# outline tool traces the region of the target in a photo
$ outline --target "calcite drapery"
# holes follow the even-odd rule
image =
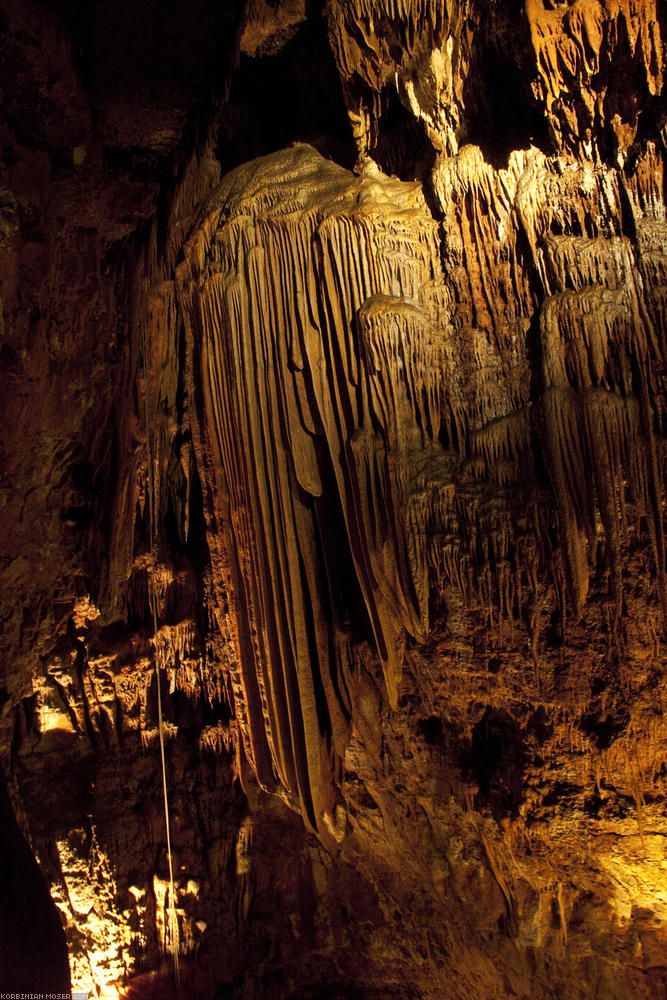
[[[407,526],[415,491],[427,489],[429,456],[439,429],[437,331],[446,321],[435,230],[418,187],[385,178],[375,168],[358,179],[302,145],[232,172],[215,195],[179,269],[180,294],[201,361],[203,443],[213,495],[211,512],[221,533],[238,656],[235,674],[245,751],[262,784],[272,789],[277,781],[316,830],[333,810],[332,754],[342,750],[350,704],[346,614],[355,612],[354,591],[358,591],[384,672],[390,699],[395,705],[400,674],[402,630],[423,639],[429,621],[424,538]],[[343,526],[344,545],[332,535],[336,524]]]
[[[484,345],[460,354],[457,367],[446,380],[449,396],[459,404],[450,410],[461,415],[448,433],[463,442],[462,452],[478,453],[482,444],[512,426],[515,438],[506,437],[499,451],[488,454],[482,477],[502,475],[518,487],[539,441],[544,445],[543,457],[555,500],[563,567],[572,603],[579,612],[584,603],[601,527],[606,541],[605,562],[611,568],[616,596],[620,595],[619,532],[628,528],[624,512],[628,501],[652,536],[655,570],[663,592],[664,554],[662,501],[664,477],[660,425],[663,402],[660,373],[665,353],[663,299],[666,279],[664,257],[643,233],[664,232],[664,211],[653,202],[652,187],[638,170],[629,184],[619,170],[577,162],[568,156],[548,157],[534,148],[513,153],[506,168],[494,171],[476,147],[464,147],[456,157],[439,159],[433,173],[434,190],[443,214],[447,282],[454,304],[451,321],[460,334],[455,343]],[[516,547],[516,525],[503,547]],[[655,148],[650,144],[645,157],[655,164]],[[636,228],[636,240],[623,230]]]
[[[581,613],[601,540],[613,601],[622,601],[621,546],[648,525],[659,579],[663,571],[660,454],[654,431],[661,396],[649,373],[663,346],[636,290],[648,256],[620,235],[621,196],[615,171],[594,172],[532,150],[513,155],[506,170],[494,171],[473,146],[436,165],[433,187],[446,212],[443,281],[437,230],[416,186],[387,178],[369,164],[358,178],[324,160],[309,147],[298,146],[239,168],[227,177],[210,201],[178,269],[178,295],[190,332],[192,398],[201,398],[193,431],[205,470],[220,624],[237,649],[233,676],[246,756],[264,787],[280,789],[318,832],[334,809],[336,765],[345,745],[354,683],[348,642],[371,638],[381,661],[390,702],[396,706],[405,633],[423,642],[428,630],[429,588],[435,586],[449,602],[452,588],[470,605],[481,600],[490,618],[527,619],[535,648],[540,608],[548,598]],[[595,211],[603,200],[617,212],[607,211],[608,234],[598,232]],[[535,462],[539,440],[550,485],[545,491]],[[346,539],[333,550],[333,532]]]
[[[663,6],[648,1],[372,0],[211,5],[238,26],[242,67],[223,97],[183,115],[219,36],[197,14],[161,12],[158,25],[200,64],[181,97],[165,85],[171,44],[144,61],[156,107],[121,86],[113,40],[101,64],[84,30],[73,39],[88,66],[103,65],[92,99],[40,4],[0,4],[9,14],[1,163],[5,332],[0,359],[7,386],[3,577],[15,605],[5,623],[0,735],[13,803],[47,870],[67,925],[75,973],[103,982],[156,969],[164,942],[164,871],[151,746],[155,725],[146,618],[146,456],[143,403],[148,396],[155,467],[161,648],[168,663],[169,764],[176,810],[181,938],[190,972],[211,964],[197,995],[320,995],[319,984],[366,997],[566,996],[652,997],[664,993],[664,663],[659,604],[663,584],[665,304]],[[211,206],[215,235],[194,236],[176,282],[174,270],[202,205],[229,167],[299,137],[350,164],[352,139],[311,106],[347,105],[365,175],[361,181],[297,147],[229,177]],[[237,785],[228,752],[237,739],[237,719],[263,786],[279,790],[335,852],[325,852],[276,797],[259,793],[239,756],[248,799]],[[438,228],[420,206],[404,212],[411,188],[374,174],[369,158],[405,179],[419,178]],[[317,38],[314,55],[331,59],[325,85],[301,104],[312,64],[299,58]],[[99,0],[91,16],[112,33],[119,4]],[[154,6],[130,0],[119,8],[136,11],[150,42]],[[420,262],[422,289],[409,292],[408,257]],[[266,80],[282,80],[298,64],[293,87],[267,94]],[[381,698],[381,655],[395,712]],[[147,352],[148,381],[135,377]]]
[[[467,139],[498,141],[501,132],[519,131],[523,142],[535,140],[537,130],[553,149],[564,149],[586,157],[603,155],[625,158],[638,130],[638,91],[649,101],[659,99],[663,81],[663,69],[660,4],[653,0],[570,0],[553,4],[550,0],[529,0],[524,4],[470,0],[363,0],[353,3],[331,0],[326,7],[330,41],[339,69],[351,122],[362,157],[375,149],[389,94],[394,89],[403,103],[422,124],[434,149],[449,155],[457,152]],[[498,112],[504,116],[502,123],[492,121]],[[623,86],[629,75],[633,86]]]

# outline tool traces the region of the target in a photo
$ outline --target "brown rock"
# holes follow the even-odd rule
[[[665,401],[664,12],[658,3],[360,0],[319,5],[277,0],[159,11],[145,0],[119,6],[100,1],[83,14],[67,4],[2,3],[5,54],[0,64],[0,368],[2,372],[0,756],[8,790],[0,896],[11,899],[19,879],[45,916],[35,975],[65,970],[63,923],[73,987],[136,999],[175,994],[171,954],[178,940],[182,995],[241,1000],[315,998],[653,998],[665,992],[665,468]],[[0,931],[15,960],[2,989],[24,991],[30,905],[3,910]],[[159,732],[163,732],[177,929],[172,924]],[[318,112],[317,102],[348,113],[350,132]],[[316,61],[326,94],[305,93]],[[292,94],[298,107],[279,108],[276,94]]]

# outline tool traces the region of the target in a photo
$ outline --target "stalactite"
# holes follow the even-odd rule
[[[346,660],[330,653],[347,627],[336,608],[341,558],[328,551],[324,522],[339,511],[350,563],[392,704],[396,704],[404,630],[421,641],[428,632],[429,587],[458,590],[468,605],[480,605],[492,629],[518,618],[528,622],[538,687],[538,641],[546,588],[562,603],[562,565],[550,528],[549,500],[536,488],[533,452],[536,437],[544,439],[572,602],[580,612],[588,591],[592,557],[602,531],[612,592],[621,599],[621,549],[629,529],[626,505],[633,507],[634,526],[652,510],[656,559],[660,561],[647,425],[653,422],[651,392],[637,395],[636,372],[644,369],[655,339],[638,320],[636,259],[628,239],[599,232],[595,219],[603,199],[620,213],[618,188],[612,175],[552,161],[534,151],[515,155],[506,171],[491,170],[472,147],[441,166],[438,191],[450,214],[449,239],[476,247],[481,328],[457,327],[457,269],[447,270],[449,294],[440,280],[434,232],[414,187],[384,178],[372,165],[356,180],[301,147],[232,172],[209,203],[178,271],[178,292],[194,350],[201,353],[203,434],[192,428],[215,500],[207,515],[224,529],[213,545],[219,593],[228,592],[236,616],[215,612],[238,652],[230,668],[246,756],[266,789],[280,788],[316,830],[333,810],[331,777],[346,739],[349,699]],[[551,291],[541,312],[541,391],[536,399],[524,353],[534,295],[526,287],[520,314],[499,312],[498,238],[523,230],[544,290]],[[510,243],[507,283],[517,268],[518,244]],[[625,474],[633,481],[626,491],[619,486]]]
[[[214,200],[217,219],[192,246],[179,272],[181,300],[202,356],[206,441],[220,514],[226,524],[232,598],[238,622],[235,692],[242,698],[244,749],[264,786],[273,788],[276,779],[298,805],[311,827],[321,830],[322,815],[331,815],[331,753],[343,745],[348,707],[330,655],[337,633],[345,627],[332,596],[343,585],[338,573],[346,560],[354,569],[360,598],[384,669],[390,699],[395,705],[401,672],[401,629],[423,638],[429,620],[425,550],[407,528],[424,485],[412,463],[433,445],[439,427],[440,369],[435,323],[444,323],[444,298],[432,290],[439,270],[434,228],[413,186],[391,181],[371,169],[358,180],[299,147],[284,155],[253,164],[228,178]],[[339,508],[348,542],[345,557],[328,552],[326,521]]]
[[[543,403],[548,456],[557,499],[572,588],[579,610],[585,601],[589,573],[586,549],[594,551],[598,510],[607,545],[607,557],[614,592],[620,599],[620,531],[625,519],[626,491],[622,485],[625,472],[628,476],[631,496],[638,515],[648,517],[654,525],[653,534],[657,574],[663,576],[662,515],[649,491],[650,431],[647,439],[646,428],[653,425],[652,413],[642,418],[642,407],[650,404],[634,384],[633,371],[646,371],[649,346],[647,332],[638,315],[631,285],[616,292],[593,285],[582,292],[562,292],[546,301],[542,311],[541,327],[545,388]]]
[[[660,875],[665,786],[662,679],[665,587],[665,386],[667,275],[662,79],[665,17],[655,0],[445,0],[262,0],[155,14],[145,4],[146,59],[156,105],[121,132],[108,83],[137,5],[125,5],[117,38],[104,39],[105,3],[76,30],[83,84],[38,3],[4,4],[0,249],[3,317],[0,363],[8,388],[0,492],[5,528],[0,567],[13,607],[3,619],[0,750],[17,816],[54,885],[81,989],[166,992],[158,969],[178,930],[189,991],[199,995],[355,993],[476,996],[566,994],[644,997],[661,993],[665,910]],[[195,87],[178,110],[149,35],[179,37],[229,5],[229,48],[214,29],[210,89]],[[173,873],[159,808],[160,769],[173,802]],[[356,175],[334,164],[344,144],[345,105],[357,147]],[[298,135],[333,159],[300,144],[221,173]],[[73,33],[77,5],[59,4],[58,15]],[[323,86],[310,94],[311,68],[321,57]],[[331,127],[321,110],[329,102],[343,117]],[[152,584],[159,620],[150,629]]]
[[[629,0],[615,0],[611,3],[596,2],[545,7],[542,0],[530,0],[526,8],[537,72],[533,85],[535,96],[542,102],[551,118],[552,126],[568,145],[573,144],[589,157],[594,155],[592,134],[596,115],[608,113],[620,145],[626,145],[628,132],[632,133],[635,122],[622,121],[613,102],[613,92],[596,91],[596,83],[605,78],[601,58],[631,65],[642,78],[649,93],[659,94],[662,84],[661,44],[657,2],[653,0],[638,5]]]
[[[472,8],[468,0],[453,0],[444,4],[429,0],[410,0],[388,3],[369,0],[353,5],[334,0],[327,6],[329,38],[341,78],[353,130],[361,155],[365,156],[375,146],[378,136],[378,123],[384,108],[384,89],[389,86],[397,88],[404,102],[423,119],[431,140],[438,149],[455,152],[462,99],[462,82],[470,60],[469,40],[462,28]],[[413,72],[414,66],[421,61],[421,73]]]

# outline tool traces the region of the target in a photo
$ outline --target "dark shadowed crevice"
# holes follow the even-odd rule
[[[32,852],[16,822],[2,772],[0,771],[0,940],[1,946],[0,969],[0,991],[30,993],[38,991],[69,992],[71,987],[65,935],[46,881]]]
[[[523,737],[517,723],[506,711],[488,707],[473,730],[471,747],[463,766],[475,779],[479,787],[477,802],[479,808],[488,807],[496,820],[506,816],[515,816],[524,797],[523,776],[527,762],[527,755]]]
[[[512,151],[535,145],[547,153],[553,152],[546,119],[529,90],[533,70],[525,58],[531,47],[528,21],[519,4],[506,0],[483,16],[473,40],[470,65],[463,89],[463,105],[466,113],[462,139],[481,148],[486,160],[497,168],[505,168]]]
[[[428,137],[424,124],[406,109],[401,102],[395,88],[391,87],[386,92],[386,104],[385,109],[378,122],[378,139],[372,156],[383,171],[404,181],[423,180],[429,175],[434,165],[436,157],[435,151]]]
[[[340,81],[327,39],[325,25],[320,15],[304,23],[292,39],[274,54],[255,57],[242,56],[231,86],[229,109],[221,124],[217,150],[223,173],[246,161],[285,147],[296,141],[308,142],[323,155],[351,169],[356,161],[356,151],[343,98]]]

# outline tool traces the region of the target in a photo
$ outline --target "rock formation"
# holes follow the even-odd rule
[[[656,0],[260,0],[162,11],[150,3],[1,0],[0,257],[3,402],[1,557],[0,785],[6,818],[0,879],[5,901],[24,883],[26,900],[0,909],[0,987],[12,991],[68,988],[63,927],[72,985],[100,998],[183,995],[232,1000],[335,998],[654,998],[667,989],[665,407],[667,301],[664,64],[667,12]],[[172,855],[167,857],[159,735],[164,744]],[[40,909],[44,954],[35,958],[35,909]],[[169,923],[171,862],[178,932]],[[180,957],[180,991],[170,968],[174,950]]]

